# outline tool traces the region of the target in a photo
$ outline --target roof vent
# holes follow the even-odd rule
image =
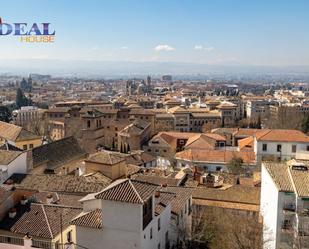
[[[308,171],[308,168],[305,164],[301,163],[293,163],[292,166],[292,170],[304,171]]]

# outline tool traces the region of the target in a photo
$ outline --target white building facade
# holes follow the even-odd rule
[[[171,203],[165,200],[173,197],[166,196],[162,199],[156,190],[158,186],[127,179],[122,180],[118,180],[101,192],[95,195],[90,196],[87,200],[81,200],[84,204],[84,213],[72,222],[76,227],[77,244],[87,248],[98,249],[110,249],[123,248],[134,249],[138,248],[143,249],[162,249],[169,248],[170,244]],[[95,223],[93,217],[86,217],[96,210],[101,214],[100,221]]]
[[[309,171],[308,166],[293,161],[290,165],[282,163],[262,163],[262,175],[260,211],[263,218],[263,248],[268,249],[303,248],[309,248],[309,182],[305,179],[309,179]]]

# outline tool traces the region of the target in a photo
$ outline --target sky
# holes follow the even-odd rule
[[[24,0],[7,1],[1,0],[0,5],[0,16],[5,23],[25,22],[29,24],[47,22],[51,23],[51,28],[56,31],[55,42],[46,44],[30,43],[23,43],[13,36],[0,36],[1,51],[0,56],[0,61],[12,59],[46,59],[143,62],[177,62],[196,63],[216,65],[268,65],[275,66],[298,65],[309,65],[309,0],[303,0],[173,0],[71,0]]]

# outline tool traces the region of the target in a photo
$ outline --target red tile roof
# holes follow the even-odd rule
[[[288,130],[276,129],[272,130],[264,129],[266,130],[261,130],[256,133],[256,137],[258,141],[272,141],[291,142],[298,142],[309,143],[309,136],[298,130]]]
[[[142,204],[154,194],[158,187],[157,185],[146,183],[128,179],[122,179],[116,181],[95,196],[98,199],[108,200],[115,201],[133,203]]]
[[[187,150],[176,153],[175,158],[178,159],[186,160],[190,161],[211,162],[215,162],[228,163],[231,159],[235,157],[239,157],[242,158],[244,163],[251,164],[255,163],[255,155],[253,151],[238,151],[220,150],[216,150],[194,149],[190,149],[188,150]]]
[[[98,209],[85,213],[83,213],[71,221],[70,225],[71,224],[78,226],[93,228],[97,228],[98,229],[102,228],[102,210]]]

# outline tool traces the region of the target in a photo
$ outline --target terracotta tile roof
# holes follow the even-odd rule
[[[135,121],[127,126],[119,132],[121,136],[122,135],[123,136],[138,135],[145,131],[151,124],[148,122],[140,120],[136,121]]]
[[[211,132],[217,134],[230,134],[230,135],[237,131],[237,128],[214,128],[216,129],[212,129]]]
[[[169,187],[162,188],[161,191],[165,192],[172,193],[176,196],[172,199],[171,205],[172,211],[173,214],[179,215],[181,214],[181,210],[183,210],[185,206],[188,201],[192,196],[194,189],[192,188],[181,187],[177,187],[167,186]]]
[[[300,197],[309,197],[309,165],[301,164],[305,170],[298,169],[296,165],[296,168],[293,161],[290,166],[284,163],[276,163],[264,162],[263,164],[265,168],[269,174],[271,176],[279,191],[290,192],[294,192]]]
[[[31,132],[24,129],[22,129],[15,141],[23,141],[35,139],[41,139],[41,136],[38,136]]]
[[[125,161],[125,159],[120,153],[116,152],[109,151],[105,150],[103,150],[96,153],[90,155],[88,159],[84,160],[86,161],[95,163],[99,163],[113,165],[123,161]]]
[[[309,197],[309,165],[307,164],[308,165],[303,164],[306,169],[307,170],[299,170],[293,167],[293,165],[291,165],[288,167],[290,179],[295,192],[296,192],[299,197]]]
[[[270,176],[271,176],[279,191],[294,192],[293,187],[290,180],[288,172],[288,167],[286,164],[282,163],[263,162],[263,164],[265,168],[268,172]]]
[[[78,208],[49,205],[36,204],[32,203],[29,211],[25,212],[10,229],[12,232],[22,234],[27,234],[27,233],[31,236],[52,239],[56,237],[61,231],[61,219],[63,230],[67,227],[72,218],[79,214],[83,209]]]
[[[158,185],[162,185],[166,184],[169,186],[179,186],[182,182],[184,180],[180,179],[177,179],[168,177],[156,176],[151,176],[142,174],[138,174],[133,176],[133,179],[136,180],[143,182],[154,184],[160,186]]]
[[[185,139],[183,140],[193,139],[193,140],[198,138],[199,134],[199,133],[180,132],[176,132],[172,131],[170,132],[161,132],[156,135],[150,140],[149,144],[152,145],[152,141],[161,141],[161,143],[165,145],[174,149],[176,149],[177,145],[177,139]]]
[[[240,150],[248,149],[252,149],[253,151],[254,139],[251,135],[250,137],[249,137],[242,139],[238,140],[238,146]]]
[[[217,142],[222,141],[226,141],[226,138],[218,134],[210,133],[201,133],[191,137],[187,140],[185,147],[187,149],[214,149],[216,145]]]
[[[202,135],[217,141],[226,141],[226,138],[223,136],[219,134],[213,133],[203,133]]]
[[[200,112],[199,114],[198,112],[192,113],[191,114],[193,117],[198,118],[207,117],[220,118],[221,116],[220,112],[213,110],[215,111]]]
[[[128,164],[127,167],[127,175],[132,175],[136,174],[142,170],[144,168],[136,165],[130,164]]]
[[[2,137],[8,140],[15,141],[19,135],[22,129],[23,128],[12,124],[11,124],[1,121],[0,122],[0,137]]]
[[[6,188],[4,188],[0,186],[0,207],[2,203],[6,200],[8,200],[6,199],[14,193],[10,191],[5,189]]]
[[[237,105],[230,102],[225,101],[221,102],[218,106],[215,106],[219,109],[233,109],[237,107]]]
[[[235,157],[239,157],[242,158],[244,163],[247,164],[254,164],[255,162],[255,155],[253,151],[239,151],[219,150],[197,149],[189,149],[176,153],[174,158],[178,159],[190,161],[205,162],[215,162],[228,163],[231,159]]]
[[[261,130],[256,133],[256,137],[258,141],[273,141],[292,142],[298,142],[309,143],[309,136],[305,135],[303,132],[296,130],[279,130],[281,129],[270,130],[264,129],[266,130]]]
[[[244,137],[251,136],[255,135],[258,131],[261,131],[258,129],[244,128],[240,128],[232,134],[236,137],[238,136],[239,137]]]
[[[14,151],[0,150],[0,165],[7,165],[9,164],[22,154],[24,153],[19,151]]]
[[[84,194],[101,191],[104,188],[110,184],[111,180],[98,181],[98,178],[94,177],[89,177],[70,175],[64,175],[46,174],[42,175],[28,174],[29,175],[23,174],[15,174],[9,179],[13,179],[17,188],[33,190],[42,191],[48,191],[66,193]]]
[[[259,205],[255,204],[247,204],[231,202],[222,201],[214,200],[195,199],[194,199],[193,200],[193,204],[199,206],[209,206],[228,209],[242,210],[246,211],[259,212],[260,208]]]
[[[40,137],[31,132],[24,129],[22,127],[11,124],[1,121],[0,122],[0,137],[10,141],[22,141],[34,139],[39,139]]]
[[[117,180],[95,196],[98,199],[109,200],[114,201],[134,203],[143,204],[147,199],[153,195],[156,190],[157,190],[158,186],[151,184],[137,181],[128,179],[120,179],[122,180]]]
[[[68,137],[34,148],[32,151],[33,159],[33,163],[34,167],[40,166],[43,163],[47,163],[47,169],[54,169],[63,165],[71,161],[82,158],[86,156],[86,152],[80,147],[76,139],[72,137]]]
[[[88,212],[84,213],[82,213],[71,221],[70,224],[72,224],[78,226],[93,228],[100,229],[102,228],[102,210],[98,209]]]
[[[156,215],[160,215],[169,204],[173,201],[176,196],[174,193],[162,192],[161,191],[159,197],[156,197],[156,203],[157,203],[155,207],[155,213]]]
[[[47,113],[56,113],[54,112],[61,113],[66,113],[71,109],[68,107],[53,107],[55,108],[51,108],[45,111]]]
[[[198,187],[194,189],[192,195],[193,195],[193,199],[197,199],[212,200],[230,202],[238,203],[251,204],[259,205],[260,201],[260,188],[258,187],[252,187],[240,185],[234,185],[230,187],[222,189],[214,188],[212,188]]]
[[[78,195],[62,194],[54,192],[42,191],[44,192],[38,192],[33,194],[34,200],[35,198],[36,203],[45,204],[50,204],[62,206],[71,207],[77,207],[82,208],[82,203],[78,201],[82,198],[80,197],[82,196]],[[52,203],[47,203],[47,197],[48,195],[52,195],[53,198]]]
[[[134,154],[132,153],[128,156],[126,158],[127,163],[130,162],[132,163],[134,161],[135,164],[140,165],[146,163],[151,162],[156,160],[156,157],[146,152],[141,153],[143,154]],[[130,161],[131,160],[133,161]]]

